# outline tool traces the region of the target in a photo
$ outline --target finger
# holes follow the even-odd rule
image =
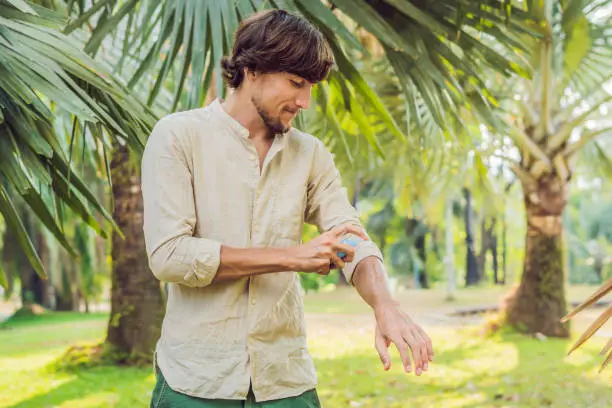
[[[352,245],[344,244],[340,242],[333,242],[332,247],[336,253],[337,255],[339,252],[343,254],[342,259],[346,260],[345,261],[345,262],[349,262],[353,260],[354,258],[355,250],[353,246]]]
[[[414,361],[414,371],[417,376],[421,376],[423,369],[423,357],[421,354],[421,344],[420,339],[415,338],[411,332],[407,332],[403,337],[408,346],[412,352],[412,356]]]
[[[345,264],[345,262],[335,253],[331,253],[331,265],[339,268],[344,268]]]
[[[328,275],[330,272],[330,263],[328,258],[324,258],[319,261],[319,264],[316,273],[320,275]]]
[[[427,372],[428,366],[428,362],[433,361],[433,347],[432,342],[428,335],[421,328],[417,326],[412,331],[413,336],[420,342],[421,346],[420,348],[423,365],[423,370]]]
[[[390,366],[391,366],[391,362],[388,350],[388,342],[381,333],[377,330],[375,338],[375,346],[380,358],[382,364],[383,364],[385,371],[389,370]]]
[[[400,336],[391,340],[394,343],[400,354],[401,360],[402,360],[405,372],[410,373],[412,370],[412,363],[410,357],[410,350],[405,340]]]
[[[412,333],[413,333],[413,337],[417,340],[419,351],[421,358],[422,367],[423,371],[428,371],[429,354],[427,346],[427,342],[425,338],[426,337],[425,333],[418,329],[414,329]]]
[[[349,233],[352,233],[364,239],[365,240],[369,240],[369,238],[362,228],[352,224],[343,224],[338,226],[331,230],[332,234],[337,238],[338,238]]]
[[[433,359],[434,354],[432,341],[430,337],[421,329],[423,328],[419,328],[419,331],[422,338],[425,342],[427,351],[427,360],[431,362]]]

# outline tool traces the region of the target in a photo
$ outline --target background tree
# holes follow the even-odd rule
[[[526,250],[521,284],[509,302],[506,313],[508,323],[530,332],[540,332],[550,336],[569,336],[568,326],[559,321],[566,313],[565,282],[562,229],[562,216],[566,206],[569,185],[576,159],[583,148],[590,142],[600,156],[593,164],[605,164],[609,159],[599,145],[597,138],[610,134],[611,127],[602,120],[601,111],[612,98],[605,86],[612,76],[610,47],[611,1],[557,1],[535,2],[528,1],[528,13],[544,27],[544,35],[539,38],[525,37],[522,41],[530,47],[531,62],[536,70],[532,80],[518,79],[509,83],[517,97],[503,105],[511,112],[513,123],[507,135],[515,144],[520,160],[513,162],[510,166],[522,184],[527,219]]]

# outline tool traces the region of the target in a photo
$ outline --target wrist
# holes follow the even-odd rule
[[[294,248],[280,248],[280,263],[283,269],[289,271],[297,271],[298,267],[294,253]]]
[[[399,302],[398,302],[391,298],[387,298],[383,299],[375,300],[372,305],[372,309],[373,309],[375,315],[377,315],[384,312],[385,311],[399,308]]]

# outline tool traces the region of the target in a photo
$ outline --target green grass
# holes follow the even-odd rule
[[[341,291],[334,294],[320,294],[307,297],[310,348],[319,374],[319,393],[324,407],[487,407],[607,407],[612,399],[612,370],[596,374],[602,359],[597,354],[606,341],[597,337],[571,356],[565,356],[572,340],[550,339],[543,341],[511,333],[499,334],[489,338],[482,337],[477,328],[453,328],[436,325],[428,327],[436,348],[436,357],[428,373],[420,377],[402,373],[396,351],[392,351],[393,365],[389,373],[383,370],[373,347],[371,316],[357,313],[337,315],[328,312],[335,302],[342,312],[354,300],[354,296]],[[0,329],[0,407],[26,408],[63,407],[146,407],[155,381],[151,368],[100,367],[69,372],[50,372],[48,366],[70,346],[79,343],[103,340],[107,322],[105,314],[80,315],[71,313],[57,313],[10,322]]]
[[[500,301],[510,290],[510,286],[482,286],[457,289],[454,301],[446,301],[446,289],[443,283],[429,290],[405,289],[400,290],[395,296],[407,310],[437,310],[448,311],[458,308],[486,305],[497,305]],[[369,308],[356,294],[352,288],[340,288],[332,291],[310,292],[306,294],[305,311],[311,313],[331,313],[358,314],[368,312]],[[597,286],[577,285],[567,286],[566,291],[568,302],[582,302],[596,290]]]

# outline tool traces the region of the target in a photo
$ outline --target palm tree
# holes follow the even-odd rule
[[[0,0],[0,211],[16,241],[20,245],[36,272],[42,277],[46,277],[46,272],[15,205],[15,195],[25,202],[29,210],[73,257],[77,254],[64,233],[62,214],[68,207],[101,236],[106,236],[105,229],[95,217],[96,213],[117,229],[113,219],[72,166],[75,145],[81,139],[83,148],[97,151],[103,167],[110,139],[120,140],[136,151],[142,150],[145,138],[155,121],[155,117],[117,80],[100,64],[82,52],[78,41],[60,33],[62,19],[58,14],[37,5],[14,0]],[[69,149],[64,149],[59,139],[65,136],[60,118],[69,119],[71,128]],[[5,274],[0,271],[0,284],[6,284]]]
[[[507,138],[511,139],[518,153],[517,160],[510,159],[511,168],[522,185],[527,217],[526,249],[521,284],[509,301],[506,314],[508,323],[531,333],[540,332],[548,336],[569,336],[569,326],[559,321],[566,313],[562,228],[562,217],[566,204],[566,198],[575,160],[581,152],[596,148],[600,158],[593,164],[603,164],[610,161],[596,139],[612,132],[612,128],[602,120],[601,109],[612,100],[612,96],[606,89],[606,84],[612,77],[612,56],[610,52],[612,21],[612,2],[599,0],[577,1],[551,1],[542,2],[528,1],[530,17],[539,22],[546,33],[540,38],[529,37],[522,40],[530,49],[535,72],[532,80],[518,79],[509,83],[516,96],[503,105],[510,114],[513,125],[508,131]]]

